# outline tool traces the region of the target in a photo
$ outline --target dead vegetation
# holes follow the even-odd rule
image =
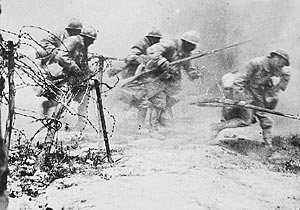
[[[299,135],[292,135],[288,136],[276,136],[272,139],[274,147],[273,149],[267,149],[262,142],[260,142],[244,139],[235,139],[225,140],[221,141],[222,146],[241,154],[258,160],[262,162],[268,166],[271,170],[279,172],[293,173],[300,174],[300,158],[299,154],[300,150],[300,139]]]

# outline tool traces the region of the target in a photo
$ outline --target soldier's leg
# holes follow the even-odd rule
[[[159,93],[150,99],[149,100],[152,104],[152,108],[151,108],[149,121],[150,125],[150,131],[153,137],[157,138],[158,139],[164,139],[164,136],[160,135],[158,132],[159,119],[162,109],[163,111],[166,107],[166,94],[163,92],[161,92]]]
[[[257,117],[260,123],[260,125],[263,131],[263,139],[267,147],[272,147],[272,134],[271,129],[273,125],[273,121],[267,114],[263,112],[258,112],[258,110],[255,114]]]
[[[159,118],[159,125],[164,126],[162,127],[167,127],[170,121],[173,117],[173,114],[172,107],[166,106],[166,109],[162,110]]]
[[[146,129],[146,120],[147,112],[150,106],[150,103],[146,97],[143,97],[138,107],[138,113],[137,118],[138,128],[141,133],[146,132],[148,132],[144,129]]]
[[[149,108],[140,107],[138,111],[138,117],[137,115],[138,119],[138,127],[141,128],[145,127],[146,125],[145,120],[146,122],[146,117],[148,109]]]
[[[179,91],[174,91],[173,93],[169,91],[166,91],[166,107],[162,112],[159,119],[159,124],[164,127],[166,127],[174,117],[173,112],[173,111],[172,107],[180,100],[173,95],[168,95],[168,93],[171,94],[177,93]],[[177,88],[176,90],[178,90]]]
[[[89,99],[89,94],[84,94],[81,101],[79,101],[78,110],[77,115],[78,113],[77,122],[75,128],[79,130],[83,130],[86,126],[87,122],[86,118],[88,117],[87,115],[88,111]]]
[[[235,108],[227,107],[229,108],[225,107],[222,109],[222,113],[224,121],[217,123],[211,125],[212,136],[210,138],[215,139],[221,131],[228,128],[232,128],[243,127],[248,126],[252,124],[253,115],[253,111],[249,109],[245,109],[234,107]]]

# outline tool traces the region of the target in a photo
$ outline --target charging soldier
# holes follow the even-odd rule
[[[81,81],[86,78],[91,74],[88,64],[88,47],[93,44],[97,37],[97,31],[92,27],[90,26],[86,28],[83,28],[81,33],[76,36],[72,36],[64,40],[63,45],[64,46],[60,46],[55,57],[55,61],[62,67],[61,75],[57,77],[63,77],[67,81],[71,78],[75,78],[76,81]],[[73,92],[77,94],[73,101],[80,103],[78,109],[78,121],[76,127],[80,128],[80,129],[84,128],[84,119],[83,119],[87,112],[88,88],[88,83],[86,82],[79,85],[73,84],[74,86]],[[54,100],[55,95],[48,95],[48,101],[43,102],[44,113],[47,113],[49,109],[57,104]]]
[[[36,57],[37,58],[41,58],[41,66],[45,66],[48,62],[48,64],[54,61],[55,53],[56,53],[55,49],[59,48],[61,46],[65,39],[71,36],[78,36],[81,31],[83,26],[80,20],[76,19],[77,18],[72,18],[69,22],[68,26],[63,30],[53,35],[48,36],[48,37],[41,40],[40,44],[43,49],[44,50],[38,51],[37,50]]]
[[[248,103],[257,106],[274,110],[278,102],[278,92],[286,90],[290,77],[290,73],[288,69],[282,68],[285,66],[289,66],[289,56],[287,52],[283,50],[277,50],[270,52],[269,56],[254,58],[248,62],[243,70],[235,73],[236,74],[227,74],[223,76],[222,81],[225,89],[226,97],[233,100],[240,101],[239,104],[242,105]],[[267,147],[272,147],[272,140],[271,129],[273,125],[273,121],[266,113],[240,107],[234,107],[232,108],[224,107],[222,111],[223,122],[212,125],[213,138],[216,138],[221,131],[227,128],[232,128],[248,126],[256,122],[256,117],[259,121],[263,132],[263,139]]]
[[[126,70],[122,72],[122,78],[125,79],[134,76],[139,65],[147,61],[147,51],[146,53],[147,48],[159,42],[162,36],[161,32],[157,28],[153,28],[148,34],[131,47],[130,51],[125,61],[126,65]]]
[[[188,31],[179,39],[168,40],[164,39],[150,47],[146,50],[151,60],[146,64],[146,69],[156,69],[155,71],[159,78],[151,85],[153,86],[147,89],[150,94],[146,95],[144,99],[150,102],[150,106],[151,110],[150,115],[150,129],[157,132],[158,128],[159,120],[165,121],[165,112],[172,109],[174,98],[173,98],[181,89],[181,70],[185,70],[191,80],[199,78],[198,72],[192,67],[190,62],[185,62],[175,66],[170,67],[169,63],[178,60],[189,57],[198,44],[199,40],[198,34],[194,31]],[[145,106],[141,106],[139,110],[139,116],[141,122],[145,117],[146,110]],[[140,104],[144,105],[148,103],[143,102]]]

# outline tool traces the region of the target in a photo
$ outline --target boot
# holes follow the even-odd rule
[[[265,129],[263,129],[263,139],[265,144],[267,148],[273,148],[272,142],[272,138],[271,129],[269,128]]]
[[[243,120],[239,119],[230,119],[232,120],[224,121],[225,122],[211,124],[211,132],[212,130],[211,140],[215,140],[220,132],[225,129],[230,128],[244,127],[245,126],[245,122]]]

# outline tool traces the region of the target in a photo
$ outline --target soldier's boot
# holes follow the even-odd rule
[[[273,148],[272,142],[272,138],[271,129],[269,128],[265,128],[267,129],[263,129],[263,139],[266,146],[266,147],[271,148]]]
[[[165,138],[165,136],[164,136],[158,132],[159,117],[160,117],[161,110],[156,108],[151,108],[150,114],[150,118],[149,123],[150,121],[150,136],[153,138],[160,140],[164,140]]]
[[[241,127],[245,126],[245,122],[243,120],[239,119],[231,119],[231,120],[220,122],[222,123],[215,123],[211,124],[211,132],[212,132],[211,136],[211,140],[215,140],[220,132],[225,129],[230,128],[234,128]]]
[[[149,132],[146,128],[146,123],[145,123],[147,112],[148,109],[146,108],[139,108],[138,112],[138,116],[137,117],[139,134],[145,134]]]

